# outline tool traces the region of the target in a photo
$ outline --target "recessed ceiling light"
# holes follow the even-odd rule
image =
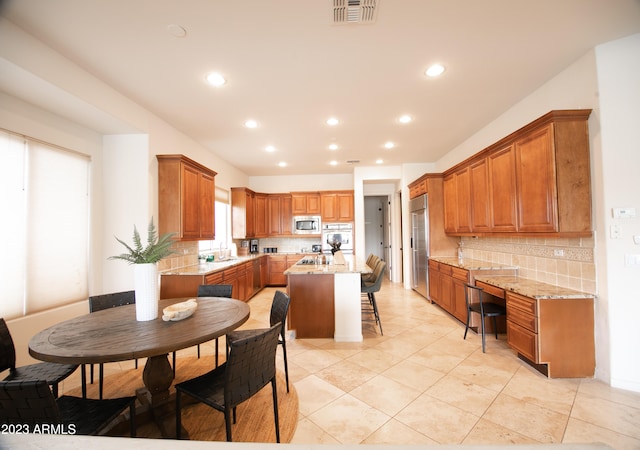
[[[338,149],[338,145],[336,144],[330,144],[329,147],[330,150],[336,150]]]
[[[213,72],[209,73],[206,77],[207,82],[211,85],[217,87],[224,85],[226,82],[226,80],[221,74]]]
[[[443,66],[439,64],[434,64],[428,68],[425,72],[425,74],[429,77],[436,77],[442,74],[445,70],[444,66]]]
[[[245,127],[252,129],[257,127],[258,125],[258,124],[255,120],[251,119],[248,120],[244,122]]]
[[[326,123],[331,126],[333,126],[338,125],[339,121],[337,118],[333,117],[332,117],[328,119],[327,119]]]
[[[330,165],[334,166],[338,165],[338,162],[336,160],[332,160],[331,162],[330,160]]]
[[[279,161],[278,166],[282,167],[286,167],[287,165],[287,163],[285,162],[280,162]]]
[[[381,159],[377,159],[376,162],[376,164],[382,164],[384,161]]]
[[[384,145],[385,148],[390,149],[395,147],[395,144],[393,142],[389,141],[388,143],[387,141]]]
[[[265,146],[265,151],[270,152],[275,152],[275,150],[276,150],[274,146],[270,145],[269,144],[266,148]]]
[[[404,124],[409,123],[413,120],[411,116],[409,115],[402,115],[398,120],[399,122]]]

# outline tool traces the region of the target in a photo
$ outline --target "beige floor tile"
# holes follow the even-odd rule
[[[574,443],[597,442],[601,442],[609,445],[616,450],[635,450],[640,449],[640,440],[632,437],[621,434],[575,418],[570,418],[563,439],[563,443]]]
[[[481,419],[465,438],[462,444],[475,445],[481,445],[498,444],[502,445],[521,444],[535,444],[539,443],[535,440],[485,419]]]
[[[494,352],[490,355],[482,353],[481,349],[478,349],[462,362],[451,370],[450,374],[477,385],[496,391],[500,391],[507,385],[520,366],[520,364],[511,351],[506,355],[502,352],[498,353]]]
[[[328,433],[308,419],[304,418],[298,422],[296,430],[290,444],[307,444],[311,442],[322,445],[330,445],[341,444],[337,440]]]
[[[345,392],[349,392],[366,382],[377,375],[377,373],[349,361],[340,361],[340,362],[326,368],[316,373],[317,376],[327,382],[330,383]]]
[[[295,387],[298,394],[299,402],[299,414],[306,417],[324,407],[345,394],[345,392],[314,375],[309,376],[295,383]]]
[[[295,361],[297,365],[305,369],[311,373],[317,372],[338,362],[342,361],[343,359],[327,351],[319,349],[312,349],[295,355]]]
[[[425,394],[423,394],[408,406],[395,416],[396,419],[413,429],[425,435],[440,444],[457,444],[461,443],[480,418],[447,403]]]
[[[377,373],[381,373],[402,360],[402,358],[398,356],[373,348],[369,348],[348,358],[347,361],[353,362]]]
[[[397,446],[402,445],[410,446],[435,445],[437,442],[418,432],[398,421],[394,419],[391,419],[362,442],[365,444],[380,444]]]
[[[379,375],[367,381],[350,392],[351,395],[390,416],[394,416],[396,414],[419,396],[421,391],[414,389],[382,375]]]
[[[519,369],[505,387],[503,393],[527,402],[553,410],[562,414],[569,415],[574,403],[579,385],[579,380],[571,379],[549,379],[541,374],[530,371],[526,369]]]
[[[328,433],[342,444],[357,444],[361,443],[391,418],[389,416],[348,394],[347,393],[309,416],[307,418]],[[354,421],[354,416],[359,419]]]
[[[608,400],[635,408],[640,410],[640,393],[636,393],[617,388],[612,387],[601,381],[596,379],[584,379],[580,381],[580,386],[578,390],[578,394],[585,394],[590,396]]]
[[[498,394],[497,392],[472,383],[452,375],[447,375],[441,379],[425,392],[427,394],[462,410],[473,414],[479,417],[482,416]]]
[[[445,375],[444,373],[429,368],[409,360],[404,360],[386,370],[382,374],[387,377],[421,392],[425,391]]]
[[[447,373],[452,370],[465,359],[465,355],[459,355],[457,356],[448,351],[444,351],[441,347],[440,340],[439,340],[416,353],[415,353],[408,358],[407,359],[415,363],[417,363],[443,373]]]
[[[584,394],[578,394],[576,398],[572,413],[572,417],[624,435],[632,437],[636,439],[640,439],[640,409],[635,408],[608,400],[589,396]]]
[[[500,394],[482,417],[511,430],[531,438],[541,443],[558,443],[562,442],[563,433],[568,420],[568,416],[556,412],[547,408],[544,408],[504,394]]]

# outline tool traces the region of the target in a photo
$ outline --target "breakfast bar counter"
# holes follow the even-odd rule
[[[291,300],[288,317],[288,328],[295,331],[295,336],[299,338],[330,338],[342,342],[362,342],[362,329],[360,300],[361,274],[371,273],[372,269],[363,261],[350,255],[345,255],[345,264],[318,264],[312,259],[303,258],[284,272],[288,279],[288,289]]]

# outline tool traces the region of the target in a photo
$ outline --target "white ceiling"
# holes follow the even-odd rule
[[[598,44],[640,32],[640,0],[378,0],[377,20],[370,24],[333,25],[332,0],[5,0],[0,12],[5,17],[249,175],[351,173],[354,167],[347,160],[360,160],[359,165],[373,165],[379,157],[387,164],[433,162]],[[220,71],[228,81],[222,88],[212,88],[203,81],[208,71]],[[445,65],[446,72],[435,80],[424,76],[425,69],[434,61]],[[173,23],[187,30],[184,38],[174,37],[166,28]],[[410,114],[415,121],[404,125],[396,121],[401,114]],[[341,124],[332,128],[324,123],[329,116],[339,117]],[[250,117],[260,124],[251,131],[242,125]],[[398,144],[391,150],[382,147],[387,140]],[[276,147],[274,154],[263,151],[268,144]],[[328,150],[330,143],[339,144],[339,151]],[[287,161],[287,168],[277,167],[279,161]]]

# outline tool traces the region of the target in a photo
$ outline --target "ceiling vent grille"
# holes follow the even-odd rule
[[[334,24],[368,23],[373,23],[376,18],[378,0],[333,0],[333,18]]]

